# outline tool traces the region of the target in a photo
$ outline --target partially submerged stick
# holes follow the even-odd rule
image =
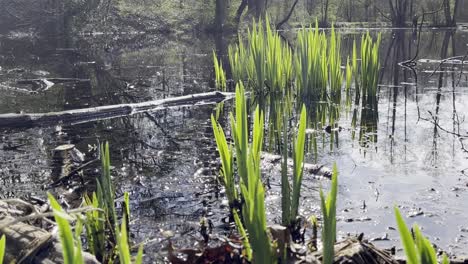
[[[175,107],[210,104],[218,103],[233,98],[233,93],[211,92],[207,93],[203,93],[170,98],[151,101],[138,103],[111,105],[80,109],[56,112],[44,113],[27,113],[15,114],[11,113],[5,114],[0,114],[0,127],[7,127],[24,128],[40,126],[51,126],[59,124],[67,124],[67,125],[83,123],[99,120],[131,115],[138,113]]]

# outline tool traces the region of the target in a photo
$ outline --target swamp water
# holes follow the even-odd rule
[[[397,63],[413,58],[417,48],[417,35],[409,30],[378,30],[369,32],[382,32],[382,42],[380,47],[381,77],[379,81],[378,109],[358,109],[357,127],[352,126],[353,111],[343,107],[338,123],[342,130],[334,132],[333,141],[327,131],[319,132],[318,156],[308,155],[306,162],[322,164],[330,168],[335,160],[340,171],[338,205],[338,236],[363,233],[383,248],[400,247],[392,206],[396,204],[401,206],[409,224],[417,222],[431,241],[448,252],[462,254],[468,252],[468,212],[465,207],[468,196],[468,142],[462,142],[468,135],[468,70],[461,62],[468,49],[468,32],[458,31],[426,30],[422,33],[416,66],[412,70]],[[204,216],[212,223],[213,235],[226,233],[228,211],[221,188],[216,179],[217,155],[209,118],[215,106],[197,106],[188,108],[173,108],[156,112],[74,125],[26,129],[0,128],[0,198],[36,196],[44,198],[47,189],[73,203],[82,191],[83,185],[77,182],[65,187],[48,188],[50,184],[73,169],[73,162],[54,159],[53,150],[62,144],[73,144],[91,160],[97,155],[95,146],[106,140],[110,141],[114,180],[120,197],[124,190],[130,193],[132,213],[131,229],[136,241],[149,239],[145,252],[158,256],[160,249],[166,248],[168,236],[179,246],[195,248],[201,239],[199,220]],[[0,113],[27,112],[48,112],[114,104],[146,101],[213,90],[212,50],[216,49],[218,54],[226,54],[229,40],[210,36],[109,35],[105,34],[83,35],[72,38],[31,36],[26,33],[0,36]],[[305,175],[300,209],[303,216],[320,215],[318,188],[328,186],[328,180]],[[266,198],[270,222],[279,221],[280,185],[272,179]],[[351,54],[352,40],[365,30],[341,31],[344,54]],[[84,168],[82,178],[85,186],[94,186],[94,178],[98,172],[98,162]],[[461,56],[441,64],[440,59]],[[53,84],[41,82],[41,78],[51,80]],[[232,104],[227,103],[226,114]]]

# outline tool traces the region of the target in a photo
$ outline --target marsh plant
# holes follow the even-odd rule
[[[239,37],[238,43],[228,47],[228,56],[233,82],[243,82],[248,90],[253,91],[253,100],[257,101],[261,109],[265,111],[266,124],[268,132],[268,150],[281,152],[282,108],[289,107],[299,113],[303,104],[307,106],[308,114],[307,123],[312,132],[307,148],[317,157],[319,145],[318,140],[322,139],[324,149],[327,137],[319,132],[328,126],[334,132],[337,128],[343,100],[349,112],[354,98],[354,110],[352,122],[352,128],[357,127],[360,121],[370,122],[367,130],[361,131],[361,136],[373,129],[377,115],[374,111],[377,107],[377,86],[380,68],[379,57],[380,35],[374,40],[369,33],[361,35],[360,49],[354,40],[352,54],[343,64],[343,55],[341,51],[341,36],[333,27],[328,32],[317,27],[303,27],[297,31],[295,43],[291,44],[283,40],[279,33],[270,26],[268,17],[264,20],[254,21],[245,38]],[[219,60],[214,57],[216,84],[223,79],[217,76],[226,76],[219,65]],[[329,139],[331,150],[338,139],[338,133],[330,133]],[[366,109],[371,106],[370,111],[360,113],[360,108]],[[346,96],[341,96],[343,90]]]
[[[242,83],[238,83],[236,90],[236,115],[230,114],[231,126],[231,131],[234,141],[234,147],[228,145],[223,129],[216,122],[212,115],[212,123],[216,141],[221,159],[222,165],[221,173],[226,192],[236,224],[241,235],[243,235],[247,258],[256,263],[270,263],[274,262],[272,245],[267,233],[266,214],[264,199],[265,193],[261,179],[260,162],[260,155],[263,144],[263,139],[264,121],[263,114],[257,106],[254,113],[251,142],[249,142],[250,135],[248,127],[247,107],[245,97],[245,92]],[[233,157],[235,154],[237,173],[240,178],[236,181],[233,170],[234,164]],[[237,181],[239,188],[235,185]],[[242,203],[240,207],[236,205]],[[240,195],[241,199],[237,199]]]
[[[6,239],[5,235],[2,235],[0,239],[0,263],[3,263],[3,261],[5,253],[6,243]]]
[[[267,17],[264,24],[260,19],[258,23],[254,21],[252,28],[248,30],[246,46],[239,35],[239,43],[228,48],[228,53],[230,65],[234,82],[237,83],[243,81],[249,89],[253,89],[258,94],[262,94],[266,88],[268,92],[278,92],[291,87],[293,71],[292,58],[292,50],[281,38],[277,32],[271,28],[268,17]]]
[[[321,206],[322,213],[323,219],[322,238],[323,254],[323,264],[329,264],[333,263],[334,257],[334,246],[336,239],[336,206],[338,190],[338,172],[336,164],[334,164],[333,168],[331,189],[329,194],[325,198],[325,196],[322,190],[320,190]]]
[[[411,264],[437,264],[438,262],[437,255],[435,250],[431,243],[422,233],[418,225],[414,224],[411,231],[407,227],[401,214],[398,208],[395,205],[394,209],[399,232],[402,245],[404,249],[406,256],[406,263]],[[448,264],[449,262],[447,255],[444,252],[442,259],[442,264]]]
[[[252,131],[248,130],[249,122],[244,88],[241,81],[236,88],[235,116],[232,112],[230,118],[232,136],[234,141],[232,145],[228,143],[223,129],[212,115],[212,124],[216,142],[221,160],[221,177],[235,222],[241,236],[242,236],[247,258],[255,263],[272,263],[277,260],[276,249],[273,242],[267,232],[265,197],[265,192],[261,177],[260,155],[263,147],[264,120],[262,112],[257,105],[252,118],[253,122]],[[303,105],[300,117],[297,135],[292,144],[293,166],[293,173],[291,181],[287,170],[288,146],[287,118],[283,118],[283,142],[282,197],[282,224],[292,229],[298,216],[300,193],[303,175],[304,149],[305,149],[307,112]]]
[[[53,209],[55,221],[56,221],[59,231],[59,240],[62,246],[63,260],[65,264],[84,263],[82,252],[81,237],[81,233],[83,229],[83,225],[82,221],[78,220],[75,226],[75,233],[73,233],[70,221],[75,220],[70,216],[62,209],[60,205],[53,196],[49,192],[48,196],[51,207]]]
[[[109,146],[108,143],[101,145],[102,175],[98,178],[97,185],[97,189],[90,198],[85,196],[84,207],[84,215],[79,214],[71,215],[64,211],[52,195],[48,194],[49,199],[59,231],[59,239],[62,247],[64,263],[84,263],[82,253],[81,235],[85,229],[85,236],[89,251],[102,263],[113,263],[117,256],[121,264],[129,264],[134,263],[138,264],[142,263],[143,253],[143,244],[139,248],[135,261],[132,261],[131,252],[131,247],[128,234],[129,230],[130,203],[128,193],[124,193],[124,199],[121,224],[118,224],[118,217],[115,208],[115,196],[113,186],[110,175],[110,161]],[[71,223],[75,223],[73,233]]]
[[[296,139],[294,140],[292,145],[293,159],[293,168],[292,183],[290,187],[290,183],[287,166],[288,154],[288,147],[287,124],[283,125],[283,145],[282,174],[281,184],[282,188],[282,221],[283,225],[292,227],[295,223],[297,216],[298,218],[300,192],[302,184],[303,174],[303,167],[305,146],[306,134],[305,134],[307,118],[307,114],[306,107],[303,105],[299,121],[299,127]],[[285,123],[288,118],[284,118]]]
[[[359,141],[362,146],[367,146],[369,142],[377,142],[377,135],[376,133],[378,121],[378,98],[377,94],[378,84],[378,78],[380,70],[379,53],[379,48],[381,40],[381,35],[379,34],[375,42],[368,33],[362,36],[361,41],[361,47],[360,51],[361,59],[360,65],[357,60],[357,52],[356,43],[353,44],[352,67],[352,71],[360,78],[355,78],[355,97],[354,102],[355,106],[352,119],[352,127],[356,128],[359,117]],[[355,138],[355,133],[353,129],[352,137]]]

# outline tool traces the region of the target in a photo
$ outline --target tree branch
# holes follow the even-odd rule
[[[285,18],[276,25],[276,29],[278,29],[285,23],[289,20],[299,0],[295,0],[295,1],[292,6],[289,12]]]

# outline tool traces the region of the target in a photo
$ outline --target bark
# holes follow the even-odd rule
[[[257,18],[264,17],[266,9],[266,0],[247,0],[248,3],[249,13],[253,13]]]
[[[88,108],[65,111],[45,113],[17,114],[0,114],[0,127],[11,127],[20,128],[42,126],[51,126],[59,124],[66,125],[76,124],[112,118],[133,115],[133,114],[175,107],[208,104],[218,103],[222,101],[227,100],[233,97],[232,93],[211,92],[177,97],[140,103],[112,105]]]
[[[238,25],[240,21],[242,15],[244,11],[248,4],[248,1],[246,0],[242,0],[242,1],[236,13],[235,19],[235,23]]]
[[[444,8],[443,6],[446,23],[446,26],[451,27],[457,26],[456,25],[456,11],[459,4],[459,0],[456,0],[454,4],[453,11],[452,13],[451,3],[450,5],[451,1],[449,0],[444,0]]]
[[[326,26],[328,23],[328,16],[329,0],[322,0],[322,9],[321,7],[322,16],[321,23],[320,21],[321,26]]]
[[[388,0],[390,12],[391,12],[391,17],[392,25],[395,27],[402,27],[406,26],[407,12],[408,8],[409,8],[408,4],[408,0]]]
[[[214,24],[215,22],[214,28],[219,32],[223,31],[224,25],[226,21],[227,9],[227,4],[226,0],[216,0],[215,15],[215,19]]]

